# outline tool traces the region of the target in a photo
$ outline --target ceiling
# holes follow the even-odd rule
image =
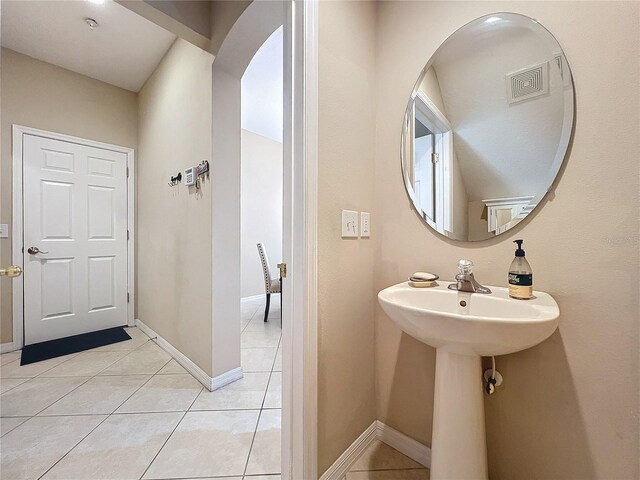
[[[281,26],[270,36],[255,54],[244,73],[241,83],[242,107],[241,118],[242,128],[272,139],[279,142],[283,141],[283,30]]]
[[[139,91],[176,38],[173,34],[111,0],[98,4],[83,0],[44,1],[3,0],[0,4],[1,12],[1,42],[2,46],[29,56],[134,92]],[[92,31],[85,21],[86,16],[96,20],[99,26]]]

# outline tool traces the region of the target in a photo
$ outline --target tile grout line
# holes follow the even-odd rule
[[[4,437],[4,436],[13,431],[24,424],[25,423],[33,417],[27,417],[26,416],[27,420],[25,420],[19,424],[15,426],[9,430],[4,432],[5,433],[0,433],[0,438]],[[24,417],[2,417],[5,418],[26,418]]]
[[[0,396],[1,396],[16,388],[32,379],[37,377],[8,377],[10,378],[5,378],[5,380],[10,380],[8,379],[15,380],[25,380],[25,382],[23,382],[8,389],[1,393]],[[1,376],[0,378],[0,382],[2,380]]]
[[[409,467],[387,468],[382,469],[362,470],[350,470],[346,473],[365,472],[378,472],[401,471],[415,471],[428,470],[428,468],[424,466],[419,466],[421,467]]]
[[[244,332],[248,326],[253,320],[256,315],[260,309],[260,305],[259,304],[256,308],[256,309],[249,320],[241,330],[241,334],[244,333]],[[241,314],[241,322],[242,320],[242,312]]]
[[[137,389],[122,403],[114,410],[111,415],[115,414],[119,408],[120,408],[140,390],[151,381],[154,377],[158,375],[158,372],[165,368],[167,364],[171,361],[171,357],[169,360],[158,369],[156,373],[150,374],[133,374],[130,376],[137,375],[150,375],[150,378],[146,381]],[[131,413],[163,413],[161,412],[128,412]],[[153,341],[153,339],[150,340]]]
[[[121,360],[125,358],[138,348],[132,350],[128,353],[110,363],[96,373],[92,375],[72,375],[46,376],[42,376],[52,370],[50,370],[43,372],[35,378],[67,378],[74,377],[89,376],[93,378],[97,376],[102,372],[106,370],[113,365]],[[79,353],[74,358],[78,357],[84,353],[91,352],[91,350],[87,350]],[[93,353],[120,353],[118,352],[105,352],[102,351],[98,352]],[[61,364],[57,365],[54,369],[63,364],[67,362],[62,362]]]
[[[36,417],[45,410],[50,407],[54,404],[63,399],[76,390],[87,383],[91,380],[100,374],[96,374],[92,376],[85,376],[81,375],[77,376],[55,377],[43,377],[37,376],[30,379],[33,380],[39,378],[79,378],[86,377],[87,379],[83,382],[78,385],[74,388],[66,393],[62,396],[46,406],[35,414],[30,417],[32,418]],[[124,358],[134,351],[141,347],[143,344],[131,351],[126,355],[121,358]],[[100,415],[99,413],[94,415]],[[41,373],[46,373],[45,371]],[[24,382],[25,384],[29,382]],[[66,361],[60,364],[65,363]]]
[[[30,377],[4,377],[7,378],[29,378],[31,379],[36,378],[43,374],[60,365],[61,365],[74,358],[82,352],[79,352],[75,354],[69,354],[73,356],[45,370],[34,376]],[[2,367],[6,367],[15,363],[20,362],[21,358],[16,359],[16,360],[9,362],[5,364],[0,367],[1,371]],[[57,357],[52,357],[55,358],[59,358]],[[46,360],[50,360],[52,359],[48,359]],[[38,362],[33,362],[36,363]]]
[[[217,409],[190,409],[189,412],[235,412],[268,410],[281,410],[281,407],[271,407],[261,408],[257,407],[255,408],[239,408]],[[38,418],[70,417],[94,416],[107,415],[112,415],[107,413],[76,413],[74,414],[57,414],[39,415]],[[177,410],[147,411],[125,412],[114,412],[111,414],[122,415],[130,415],[152,413],[178,413],[183,412],[186,410]],[[1,417],[10,419],[15,418],[34,418],[27,415],[19,415],[15,416]],[[148,382],[147,381],[131,395],[134,394]],[[197,394],[199,396],[202,391]],[[129,400],[130,396],[126,399]]]
[[[244,472],[242,476],[244,478],[247,474],[248,463],[249,463],[257,434],[258,429],[260,420],[264,409],[265,411],[264,405],[271,380],[273,372],[273,367],[275,364],[275,357],[272,365],[272,369],[269,373],[269,378],[260,409],[256,426],[254,433],[245,465]],[[281,341],[281,334],[277,347],[278,349]],[[277,350],[276,355],[277,357]]]
[[[72,357],[65,361],[60,363],[45,371],[44,371],[32,378],[64,378],[62,377],[41,377],[46,373],[55,368],[75,358],[83,353],[91,351],[92,349],[79,352]],[[103,369],[93,376],[97,376],[100,373],[105,370],[112,365],[125,358],[148,342],[149,341],[145,341],[144,343],[130,351],[114,362]],[[77,376],[83,376],[82,374]],[[69,377],[71,376],[66,376]]]
[[[63,459],[94,431],[108,419],[113,413],[109,414],[88,414],[84,416],[101,416],[105,415],[105,418],[100,422],[84,436],[38,478],[41,478],[45,475]],[[86,376],[87,379],[62,396],[46,406],[35,414],[29,417],[22,425],[34,418],[46,418],[52,416],[39,416],[42,412],[56,403],[66,397],[79,388],[98,376],[98,374],[91,376]],[[47,369],[24,383],[25,385],[29,381],[38,378],[64,378],[66,377],[42,377],[40,376],[52,369]],[[116,410],[149,381],[154,376],[152,376],[145,382],[120,404],[116,409]],[[129,352],[114,363],[126,357],[147,343],[147,340],[140,345]],[[69,359],[52,367],[54,368],[67,362],[84,352],[80,352]],[[66,378],[75,378],[72,376],[67,376]],[[57,415],[61,417],[66,415]],[[4,417],[8,419],[12,417]]]
[[[145,345],[150,340],[147,340],[137,347],[130,351],[119,359],[115,361],[111,364],[107,366],[96,374],[92,375],[78,375],[74,376],[70,375],[58,377],[43,377],[44,374],[57,367],[69,361],[83,353],[84,352],[79,352],[74,355],[68,359],[48,369],[33,377],[31,377],[25,382],[9,390],[13,390],[13,389],[26,384],[33,380],[43,378],[45,379],[50,378],[81,378],[85,377],[87,379],[75,387],[37,412],[36,414],[32,415],[26,415],[30,419],[38,416],[45,410],[50,407],[54,404],[63,399],[76,390],[90,381],[112,365],[125,358],[138,349]],[[2,417],[0,414],[0,418],[16,418],[14,417]],[[18,359],[13,362],[8,363],[13,363],[21,359]],[[3,396],[8,391],[2,393]],[[91,350],[85,350],[90,352]],[[25,378],[24,376],[19,378]],[[64,416],[63,414],[58,416]],[[93,414],[96,415],[101,415],[99,414]],[[28,420],[24,422],[25,424]],[[164,366],[160,368],[164,368]],[[145,382],[143,385],[147,383]]]
[[[116,408],[112,413],[106,415],[104,419],[100,422],[89,432],[49,468],[38,478],[38,480],[42,478],[68,455],[81,443],[112,416],[114,415],[116,410],[129,400],[136,393],[154,377],[157,373],[152,375],[138,388],[133,392],[120,404]],[[130,352],[129,354],[146,344],[148,342],[145,342],[138,347]],[[96,374],[87,381],[87,382],[93,378],[99,376]],[[101,414],[94,414],[90,416],[101,416]],[[158,370],[158,371],[165,367],[166,363]],[[57,400],[56,402],[65,397],[66,395]],[[43,419],[47,417],[39,417]],[[129,355],[125,355],[123,358]],[[48,406],[54,405],[52,404]]]
[[[186,410],[180,418],[180,419],[165,440],[153,457],[140,476],[139,479],[142,479],[156,459],[160,453],[166,445],[177,429],[185,417],[189,410]]]
[[[115,362],[106,367],[94,376],[121,376],[116,374],[107,375],[109,374],[101,375],[101,373],[105,371],[112,366],[119,362],[123,360],[135,352],[154,340],[150,336],[148,341],[146,341],[139,346],[132,350],[126,355],[119,359]],[[131,375],[147,375],[156,376],[157,372],[152,374],[146,373],[140,373],[128,374]],[[160,369],[164,368],[170,360],[164,363]],[[158,345],[154,342],[156,346]]]
[[[38,415],[51,406],[64,398],[68,395],[82,386],[91,380],[94,377],[88,376],[90,377],[83,377],[87,379],[83,382],[82,382],[72,389],[40,410],[34,415],[31,416],[31,418],[37,417]],[[79,377],[67,377],[70,378],[84,378],[81,376]],[[59,378],[57,377],[46,377],[49,378]],[[25,384],[27,383],[29,382],[25,382]]]
[[[258,308],[256,308],[256,309],[244,326],[244,327],[241,328],[241,333],[243,333],[251,322],[252,322],[258,310]],[[243,321],[241,318],[241,322]],[[242,313],[241,316],[242,318]]]
[[[276,354],[272,363],[271,370],[267,373],[269,373],[269,377],[262,401],[257,420],[255,429],[253,434],[251,443],[245,464],[244,470],[242,476],[243,479],[247,474],[247,470],[254,444],[262,412],[264,408],[264,404],[273,372],[273,367],[275,364],[275,359],[277,355],[277,349],[279,345],[281,338],[281,336],[278,343],[276,347]],[[252,318],[241,332],[244,333],[249,324],[252,322],[255,316],[255,312]],[[255,348],[269,348],[267,347],[252,347]]]
[[[145,469],[140,477],[142,479],[155,460],[169,440],[175,432],[193,405],[204,389],[201,385],[199,392],[195,395],[193,400],[180,419],[165,441],[156,453]],[[172,358],[151,377],[152,378],[158,375],[161,370],[174,358],[170,357]],[[192,378],[194,377],[187,372]]]
[[[252,438],[251,444],[248,453],[243,472],[242,477],[246,476],[248,465],[250,459],[254,444],[257,433],[257,431],[262,413],[262,409],[259,410],[259,411],[255,429]]]
[[[174,375],[188,375],[193,378],[189,372],[170,374],[159,374],[171,361],[172,356],[154,373],[131,373],[107,375],[100,375],[115,364],[147,345],[151,340],[158,348],[157,337],[150,338],[124,355],[92,375],[87,375],[86,380],[33,415],[21,416],[27,418],[23,424],[36,417],[40,418],[70,416],[106,416],[42,474],[38,478],[44,477],[70,454],[94,432],[110,418],[115,415],[124,415],[170,413],[182,413],[182,415],[163,443],[157,451],[143,472],[141,478],[146,474],[177,430],[189,411],[258,411],[257,419],[243,473],[237,475],[243,478],[250,479],[251,477],[270,474],[247,474],[248,465],[254,446],[260,421],[264,410],[278,410],[282,408],[265,408],[265,404],[270,385],[272,380],[279,349],[281,348],[282,335],[281,332],[276,346],[248,347],[246,348],[275,348],[276,352],[270,370],[262,372],[250,372],[254,373],[268,373],[268,380],[259,409],[254,408],[198,410],[192,410],[195,403],[205,389],[201,386],[186,410],[176,410],[156,412],[117,412],[120,408],[152,381],[154,377],[162,377]],[[109,414],[98,413],[41,415],[45,410],[66,397],[93,379],[111,376],[137,376],[139,375],[150,376],[125,399]],[[33,377],[8,377],[26,379],[23,383],[7,390],[4,394],[36,378],[61,378],[86,377],[82,375],[67,375],[59,377],[42,377],[49,371],[71,360],[84,352],[80,352]],[[241,333],[245,331],[259,312],[259,306],[253,316],[245,326]],[[6,365],[12,364],[20,359],[4,364]]]
[[[273,360],[271,370],[269,373],[269,379],[267,383],[267,389],[265,392],[265,396],[263,399],[262,405],[261,407],[261,411],[267,409],[277,409],[275,408],[265,408],[265,404],[271,382],[273,376],[276,358],[277,358],[277,351],[280,347],[281,342],[282,338],[281,334],[279,339],[278,346],[276,349],[276,355]]]
[[[282,333],[281,333],[277,348],[276,349],[276,356],[274,357],[274,361],[272,365],[271,371],[273,372],[274,370],[276,361],[281,347],[282,337]]]
[[[195,395],[194,399],[186,410],[170,434],[168,435],[166,440],[158,450],[139,478],[142,479],[158,456],[173,435],[193,405],[204,389],[201,385],[200,391]],[[156,373],[154,376],[158,374]]]

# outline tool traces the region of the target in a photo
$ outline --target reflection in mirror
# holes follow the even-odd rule
[[[563,162],[573,127],[573,83],[566,59],[559,44],[551,34],[535,20],[514,13],[500,13],[479,18],[456,31],[435,53],[419,76],[409,102],[403,126],[402,145],[402,168],[408,195],[424,222],[443,235],[460,241],[477,241],[491,238],[513,228],[534,209],[551,186]]]

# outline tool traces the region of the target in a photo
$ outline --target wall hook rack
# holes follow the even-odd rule
[[[170,177],[170,182],[167,184],[171,187],[175,186],[181,181],[182,177],[182,173],[181,172],[177,172],[179,173],[175,176]]]
[[[196,168],[198,176],[200,176],[204,175],[209,172],[209,163],[207,160],[203,160]]]

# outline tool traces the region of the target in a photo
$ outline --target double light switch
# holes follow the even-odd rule
[[[361,212],[346,210],[342,210],[342,238],[369,238],[370,234],[370,214],[367,212]]]

